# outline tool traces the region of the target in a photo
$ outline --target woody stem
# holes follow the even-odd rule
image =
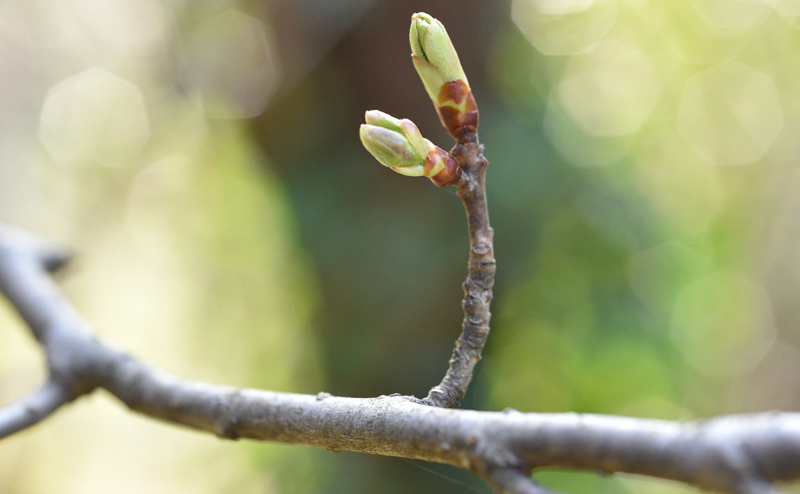
[[[432,388],[423,402],[432,406],[452,408],[458,407],[472,378],[474,367],[480,359],[490,328],[490,307],[496,267],[493,250],[493,231],[489,224],[485,187],[485,173],[488,163],[483,154],[483,146],[478,143],[477,132],[470,132],[450,151],[462,168],[461,178],[457,184],[458,196],[463,202],[467,214],[470,245],[468,276],[463,284],[464,296],[462,304],[464,315],[461,334],[456,342],[447,373],[440,384]]]

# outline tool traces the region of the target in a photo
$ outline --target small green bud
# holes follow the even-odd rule
[[[427,146],[417,127],[409,120],[400,120],[376,110],[365,113],[366,124],[362,124],[360,130],[360,137],[364,146],[380,163],[405,175],[420,176],[424,174],[424,162],[428,152]]]
[[[467,134],[476,132],[478,123],[478,113],[476,104],[456,51],[442,23],[426,13],[415,13],[412,18],[409,36],[411,46],[413,63],[429,96],[436,107],[443,125],[452,136],[460,142],[465,139]]]
[[[436,185],[443,186],[454,184],[460,176],[460,166],[450,154],[423,138],[419,130],[414,123],[407,119],[398,119],[380,111],[372,110],[365,113],[365,123],[360,126],[360,137],[365,148],[382,164],[401,174],[408,176],[428,176]]]
[[[428,93],[432,100],[436,103],[443,84],[450,81],[461,80],[468,84],[456,51],[442,23],[426,13],[417,13],[412,16],[411,28],[409,35],[412,52],[412,58]]]

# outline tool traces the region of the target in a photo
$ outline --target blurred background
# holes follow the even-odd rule
[[[77,254],[58,282],[103,340],[176,374],[212,382],[284,391],[366,397],[395,393],[423,396],[443,376],[461,321],[460,301],[468,250],[465,216],[454,191],[383,169],[360,145],[357,132],[365,110],[378,109],[415,121],[427,138],[448,149],[451,145],[409,60],[407,33],[411,13],[423,10],[445,22],[481,107],[480,135],[489,160],[488,191],[498,265],[491,337],[464,406],[476,409],[600,413],[682,420],[800,406],[800,109],[800,0],[463,0],[216,0],[1,0],[0,5],[0,220],[61,241]],[[5,493],[421,493],[490,492],[481,482],[457,468],[293,446],[225,441],[137,416],[100,391],[62,410],[43,424],[0,443],[0,490]],[[0,403],[9,403],[43,382],[42,355],[5,301],[0,301]],[[545,485],[571,493],[692,493],[680,485],[629,477],[553,471],[537,475]]]

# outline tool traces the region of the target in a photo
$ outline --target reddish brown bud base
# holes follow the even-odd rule
[[[435,150],[431,151],[425,161],[425,175],[429,177],[434,184],[440,187],[444,187],[456,184],[461,176],[461,168],[458,163],[449,153],[442,149],[437,147]],[[438,163],[444,163],[444,168],[434,176],[430,176],[429,173]]]
[[[439,104],[437,108],[440,119],[447,132],[459,142],[465,142],[466,136],[477,132],[478,122],[478,108],[470,88],[464,81],[458,80],[443,84],[438,97]]]

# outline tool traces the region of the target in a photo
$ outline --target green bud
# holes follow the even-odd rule
[[[379,111],[374,110],[366,112],[365,116],[366,124],[362,124],[360,130],[360,138],[365,148],[383,165],[391,168],[399,173],[410,176],[424,176],[424,163],[429,151],[428,146],[415,124],[409,120],[401,120]]]
[[[401,125],[401,120],[383,112],[376,110],[372,110],[365,113],[365,120],[366,124],[382,127],[399,132],[401,132],[400,123]]]
[[[443,85],[448,82],[461,80],[468,85],[467,79],[462,68],[456,51],[442,23],[426,13],[417,13],[412,16],[411,26],[409,35],[412,52],[412,59],[415,66],[431,99],[438,106],[439,94]]]
[[[360,126],[360,137],[365,148],[382,164],[401,174],[408,176],[428,176],[437,186],[446,186],[456,183],[461,174],[459,165],[451,155],[422,137],[421,133],[414,123],[407,119],[398,119],[380,111],[372,110],[365,113],[365,123]]]
[[[412,18],[409,36],[412,52],[412,60],[428,94],[435,106],[445,129],[457,140],[461,142],[477,131],[478,119],[477,107],[465,74],[462,68],[456,51],[442,23],[426,13],[415,13]]]

